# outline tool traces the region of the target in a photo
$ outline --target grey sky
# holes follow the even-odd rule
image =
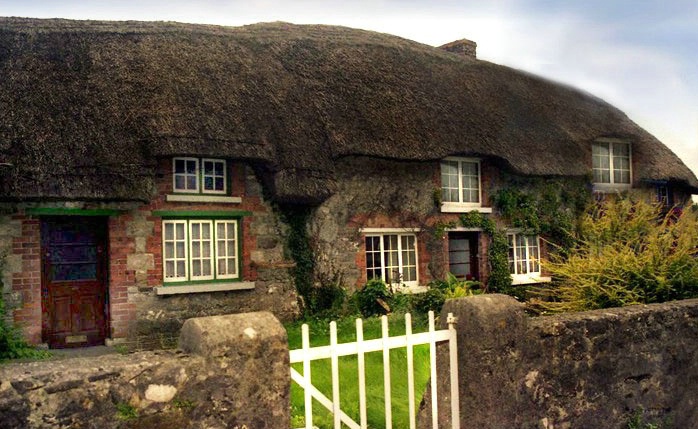
[[[698,173],[698,2],[691,0],[591,0],[584,1],[546,0],[499,0],[478,2],[469,0],[378,0],[300,0],[296,1],[264,0],[146,1],[125,0],[67,1],[0,0],[0,16],[58,17],[77,19],[140,20],[161,20],[238,26],[263,21],[337,24],[389,33],[431,45],[439,45],[462,37],[477,41],[479,58],[521,69],[583,89],[612,103],[674,150],[694,172]]]

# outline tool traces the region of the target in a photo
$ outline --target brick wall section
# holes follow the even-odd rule
[[[172,159],[162,159],[158,165],[157,195],[148,204],[116,203],[98,205],[87,203],[51,203],[46,206],[58,208],[111,208],[123,210],[123,214],[108,217],[109,282],[107,315],[109,330],[108,336],[114,339],[150,334],[165,326],[171,331],[166,334],[177,337],[176,329],[189,317],[262,310],[270,310],[283,319],[290,319],[298,314],[297,297],[289,269],[293,265],[284,259],[284,228],[268,203],[263,200],[261,188],[253,172],[242,163],[230,163],[230,183],[233,196],[241,198],[242,203],[196,203],[166,202],[166,195],[172,193]],[[164,298],[154,296],[154,287],[163,286],[162,235],[162,219],[152,213],[157,210],[186,211],[249,211],[253,215],[240,218],[241,262],[241,280],[257,282],[254,290],[193,294]],[[31,343],[41,343],[42,323],[49,322],[42,317],[41,290],[40,219],[24,215],[21,208],[17,215],[0,217],[0,250],[5,253],[4,296],[15,322],[24,329],[25,338]]]
[[[12,217],[12,220],[20,222],[20,235],[12,237],[12,245],[11,254],[14,261],[8,267],[11,273],[11,286],[13,294],[16,300],[13,315],[14,322],[22,328],[25,338],[31,343],[41,343],[42,313],[41,290],[41,256],[40,223],[38,219],[19,214]]]
[[[127,336],[129,322],[135,318],[135,305],[129,302],[129,289],[133,288],[136,284],[135,270],[129,268],[128,257],[134,253],[136,245],[134,237],[128,236],[128,225],[133,219],[133,215],[127,214],[116,217],[111,217],[108,224],[109,246],[109,309],[111,337],[115,338]]]

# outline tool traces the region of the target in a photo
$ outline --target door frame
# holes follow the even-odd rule
[[[58,215],[40,216],[40,244],[41,254],[40,261],[41,277],[42,341],[52,347],[83,347],[104,344],[105,340],[109,337],[110,327],[109,264],[109,255],[108,216],[86,214],[79,213],[67,215],[62,214]],[[51,326],[53,310],[49,288],[50,283],[47,270],[49,266],[48,253],[49,238],[46,234],[52,222],[70,224],[70,223],[87,222],[95,228],[98,246],[102,249],[97,258],[97,277],[100,289],[103,321],[100,327],[97,341],[78,342],[74,344],[52,344],[52,339],[54,327]]]
[[[469,264],[470,266],[471,278],[467,280],[480,280],[482,275],[480,264],[481,260],[480,254],[481,246],[480,240],[482,231],[479,229],[450,229],[446,230],[447,237],[445,249],[446,255],[446,271],[451,273],[450,252],[451,237],[457,235],[458,235],[468,240],[470,259]]]

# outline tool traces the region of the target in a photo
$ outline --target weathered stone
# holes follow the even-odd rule
[[[523,307],[511,298],[498,295],[486,295],[448,301],[442,311],[441,320],[444,327],[447,313],[452,312],[458,319],[460,412],[462,428],[566,428],[570,429],[603,428],[626,428],[631,416],[640,413],[645,421],[656,423],[670,421],[675,428],[695,427],[698,420],[698,306],[698,299],[646,306],[637,306],[545,317],[529,318],[524,315]],[[448,371],[440,371],[437,386],[439,393],[439,421],[445,428],[450,424],[450,408]],[[430,427],[430,394],[426,394],[420,414],[419,427]],[[438,360],[444,362],[448,361],[447,348],[439,345]]]
[[[289,395],[290,389],[288,351],[284,328],[270,313],[256,313],[249,316],[238,315],[227,321],[207,320],[189,323],[187,344],[198,344],[202,356],[192,355],[179,351],[162,351],[24,363],[10,363],[0,367],[0,427],[11,429],[55,428],[96,429],[147,428],[243,428],[277,429],[289,427]],[[191,335],[208,335],[203,339],[195,339]],[[213,329],[219,322],[224,329]]]

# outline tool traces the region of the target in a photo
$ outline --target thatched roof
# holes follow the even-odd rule
[[[586,93],[506,67],[458,55],[393,36],[340,27],[324,26],[300,26],[282,23],[260,24],[236,28],[169,23],[109,22],[0,18],[0,176],[5,198],[44,199],[148,200],[151,196],[156,157],[183,154],[211,155],[246,160],[271,175],[272,192],[278,199],[317,202],[333,191],[335,163],[344,156],[359,155],[408,160],[433,160],[456,154],[498,157],[516,173],[535,175],[584,175],[590,172],[590,141],[603,136],[625,137],[633,142],[633,154],[647,160],[634,173],[638,178],[676,181],[696,190],[698,179],[669,149],[612,106]]]

